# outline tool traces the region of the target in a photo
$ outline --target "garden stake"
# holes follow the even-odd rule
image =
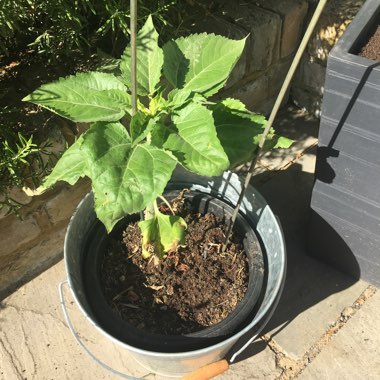
[[[136,50],[137,40],[136,42],[137,30],[137,0],[130,0],[130,22],[131,44],[131,80],[132,86],[131,90],[132,106],[132,116],[136,114],[137,110],[137,88],[136,67],[137,63]]]
[[[222,248],[222,252],[225,252],[226,248],[228,242],[240,208],[241,203],[257,165],[258,160],[262,153],[267,136],[273,124],[283,100],[300,61],[313,31],[316,25],[327,2],[327,0],[320,0],[297,51],[276,100],[265,128],[258,145],[256,148],[254,157],[250,164],[250,166],[247,174],[237,203],[230,220],[226,234],[225,241]]]
[[[137,43],[136,39],[137,35],[137,0],[130,0],[130,22],[131,44],[131,85],[132,83],[131,90],[131,101],[132,105],[131,114],[133,117],[137,112],[137,56],[136,52],[137,48]],[[140,215],[142,221],[144,219],[144,215],[141,210]]]

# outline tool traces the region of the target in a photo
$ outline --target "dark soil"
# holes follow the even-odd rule
[[[137,327],[153,333],[179,335],[197,331],[222,321],[233,311],[240,300],[244,297],[248,282],[248,266],[241,241],[241,237],[233,235],[225,254],[220,253],[226,227],[225,223],[212,214],[202,215],[186,210],[186,204],[179,213],[185,220],[188,226],[186,236],[187,246],[179,249],[158,262],[153,259],[143,259],[141,252],[141,234],[136,222],[129,224],[122,234],[111,240],[102,267],[102,286],[107,301],[115,312],[122,318]]]
[[[375,32],[364,47],[360,51],[359,55],[366,58],[377,61],[380,61],[380,26],[379,24]]]

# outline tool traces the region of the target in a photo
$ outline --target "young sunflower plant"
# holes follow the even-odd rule
[[[189,171],[203,176],[218,176],[227,170],[252,159],[266,122],[263,116],[248,110],[238,99],[228,98],[217,102],[208,100],[223,87],[244,48],[245,40],[232,40],[218,35],[202,33],[179,38],[168,42],[161,48],[158,44],[158,36],[150,16],[137,35],[137,79],[138,109],[136,114],[131,117],[131,48],[127,47],[120,60],[120,76],[101,72],[79,73],[42,86],[24,99],[39,105],[73,121],[91,123],[89,129],[65,152],[43,184],[44,189],[51,187],[58,181],[65,181],[72,185],[81,177],[89,177],[92,182],[96,213],[109,233],[118,221],[127,215],[145,210],[145,219],[139,223],[142,234],[142,250],[145,257],[156,256],[160,258],[180,245],[184,245],[186,224],[180,216],[162,214],[157,206],[156,199],[161,196],[175,168],[179,164]],[[290,146],[291,140],[276,136],[272,130],[266,142],[266,149]]]

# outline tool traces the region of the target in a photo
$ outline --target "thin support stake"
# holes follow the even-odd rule
[[[136,76],[137,58],[136,49],[137,43],[136,39],[137,31],[137,0],[130,0],[130,22],[131,44],[131,82],[132,86],[131,90],[132,96],[132,116],[136,114],[137,110],[137,81]]]
[[[242,201],[256,167],[258,160],[262,153],[265,141],[276,117],[283,100],[300,61],[310,38],[315,27],[328,0],[320,0],[297,51],[276,100],[259,143],[256,149],[254,159],[252,160],[239,197],[238,201],[234,210],[227,229],[225,241],[222,248],[222,252],[224,252],[228,242],[240,208]]]

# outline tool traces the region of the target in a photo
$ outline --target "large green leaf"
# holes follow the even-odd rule
[[[224,37],[211,34],[202,33],[179,38],[164,45],[164,64],[163,68],[165,76],[172,85],[177,88],[183,88],[209,96],[216,93],[219,89],[223,87],[229,75],[244,49],[245,39],[236,41]]]
[[[179,110],[173,117],[173,122],[178,132],[176,133],[170,133],[164,144],[164,148],[171,150],[180,162],[189,170],[201,175],[212,176],[219,175],[229,167],[229,162],[217,136],[211,111],[200,104],[191,104]]]
[[[130,106],[131,102],[130,95],[126,92],[127,88],[112,74],[96,72],[89,72],[70,76],[48,84],[43,85],[32,93],[23,99],[44,107],[62,116],[77,122],[112,121],[116,121],[125,115],[126,112],[130,112]]]
[[[145,24],[137,35],[137,93],[140,95],[147,95],[153,93],[160,79],[163,62],[163,51],[158,45],[158,34],[153,25],[152,17],[150,15]],[[123,54],[120,67],[125,83],[131,88],[131,48],[127,47]]]
[[[244,105],[240,101],[233,99],[228,99],[216,105],[213,110],[213,116],[215,121],[215,125],[218,137],[227,155],[232,167],[248,161],[252,159],[258,142],[257,137],[261,135],[265,126],[266,120],[262,115],[252,113],[246,110]]]
[[[171,154],[147,144],[132,147],[132,141],[126,129],[119,123],[95,123],[85,135],[81,150],[89,165],[95,199],[95,209],[98,217],[105,225],[108,231],[112,229],[116,222],[126,215],[140,211],[155,200],[163,191],[176,165],[176,160]]]
[[[176,165],[176,159],[170,153],[158,148],[145,144],[133,147],[131,138],[123,125],[117,122],[113,123],[99,122],[92,125],[88,131],[65,153],[43,187],[51,186],[57,181],[62,180],[73,184],[79,177],[86,176],[91,177],[95,200],[95,209],[98,217],[104,224],[109,232],[115,223],[126,215],[140,211],[153,202],[163,191]]]
[[[79,178],[85,176],[89,173],[86,160],[83,159],[81,150],[81,146],[83,142],[83,134],[62,156],[55,166],[52,172],[45,180],[42,186],[42,188],[46,189],[52,186],[59,181],[65,181],[72,185],[76,183]]]

